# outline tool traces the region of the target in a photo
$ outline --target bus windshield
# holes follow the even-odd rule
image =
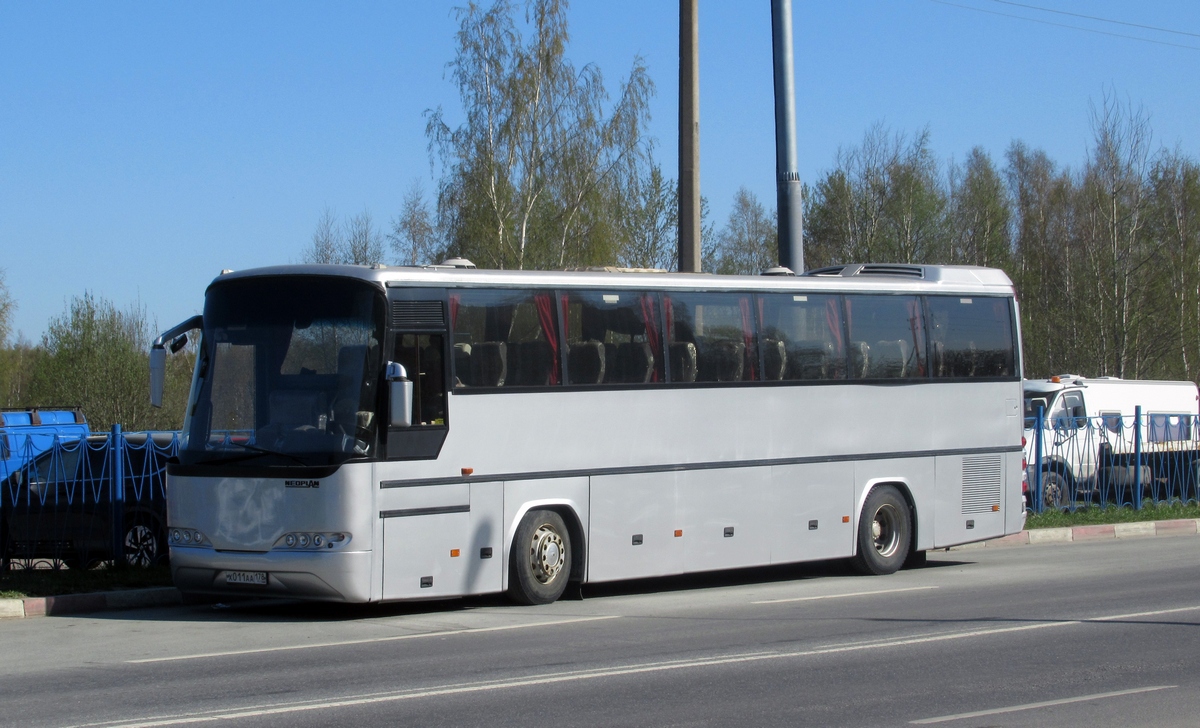
[[[292,276],[236,280],[212,285],[206,297],[202,348],[179,457],[182,465],[311,466],[333,465],[351,458],[369,456],[376,445],[376,414],[383,322],[382,292],[365,282],[327,277]]]

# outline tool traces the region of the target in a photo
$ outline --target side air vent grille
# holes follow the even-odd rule
[[[848,266],[831,266],[807,271],[802,275],[807,276],[822,277],[841,276]]]
[[[920,279],[924,278],[924,270],[921,266],[905,265],[889,265],[867,264],[860,268],[856,275],[874,275],[908,277]]]
[[[1002,464],[1000,455],[964,457],[962,469],[962,514],[971,514],[991,512],[994,506],[999,506],[1001,502],[1002,480]]]
[[[889,264],[852,264],[848,265],[830,266],[805,272],[804,276],[827,277],[882,276],[922,279],[926,277],[924,267],[919,265]]]
[[[445,329],[445,321],[442,301],[392,301],[391,306],[391,326],[396,329]]]

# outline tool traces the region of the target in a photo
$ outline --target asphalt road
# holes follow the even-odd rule
[[[0,622],[0,724],[25,726],[338,725],[495,726],[499,725],[1128,726],[1200,726],[1200,537],[1162,538],[933,553],[928,567],[885,577],[858,577],[834,563],[588,588],[583,598],[535,608],[510,606],[498,599],[366,607],[265,603],[195,606]]]

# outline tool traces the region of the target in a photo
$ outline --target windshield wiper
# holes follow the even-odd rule
[[[290,453],[268,449],[245,443],[229,443],[250,451],[236,454],[228,457],[201,461],[202,464],[213,465],[218,465],[241,461],[265,455],[273,455],[289,459],[300,465],[306,466],[309,464],[299,457]]]

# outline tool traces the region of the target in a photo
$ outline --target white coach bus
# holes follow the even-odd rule
[[[864,573],[885,574],[922,559],[926,550],[1016,533],[1024,526],[1021,366],[1017,309],[1010,280],[999,270],[969,267],[849,265],[781,278],[606,271],[518,272],[467,269],[462,264],[428,267],[287,266],[223,273],[208,287],[203,313],[158,337],[152,350],[152,399],[160,400],[166,348],[179,349],[192,329],[203,330],[178,459],[168,467],[168,537],[174,582],[183,592],[260,595],[357,603],[507,592],[520,603],[550,603],[571,583],[596,582],[845,557]]]

